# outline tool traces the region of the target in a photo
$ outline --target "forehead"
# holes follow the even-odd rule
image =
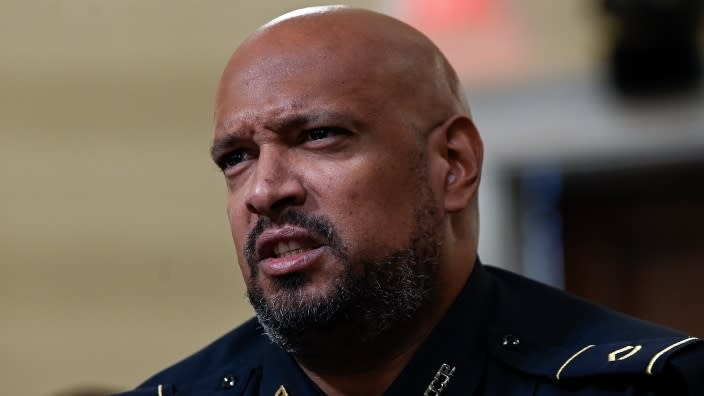
[[[252,79],[245,83],[237,82],[224,87],[216,108],[215,118],[217,131],[229,132],[245,129],[255,129],[260,126],[273,130],[279,130],[285,125],[290,127],[297,125],[303,126],[321,122],[346,119],[357,122],[364,122],[360,117],[371,117],[381,112],[386,112],[383,98],[388,94],[373,87],[366,88],[356,80],[336,79],[326,73],[318,74],[309,73],[298,77],[282,78],[269,75],[263,78]]]
[[[256,121],[259,117],[267,120],[286,116],[293,111],[317,110],[333,112],[378,112],[387,107],[389,102],[394,102],[405,87],[393,65],[377,53],[368,53],[363,56],[351,46],[336,45],[334,41],[314,40],[292,36],[275,35],[269,38],[257,40],[242,47],[234,54],[224,72],[216,98],[215,119],[217,129],[228,128],[230,124],[245,120]]]

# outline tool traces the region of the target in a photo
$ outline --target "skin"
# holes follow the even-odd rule
[[[279,288],[271,275],[259,270],[253,275],[243,253],[249,233],[262,216],[274,222],[291,207],[308,214],[325,216],[336,226],[352,257],[379,257],[409,242],[419,191],[430,191],[429,203],[437,210],[441,245],[437,282],[427,305],[415,318],[366,348],[327,348],[311,356],[294,356],[303,370],[327,395],[380,395],[393,381],[460,292],[472,270],[476,254],[478,234],[477,196],[483,152],[482,145],[454,72],[437,48],[420,33],[397,20],[368,11],[341,7],[303,9],[276,19],[258,30],[237,49],[225,68],[216,97],[213,158],[223,169],[227,186],[227,212],[242,274],[249,288],[256,281],[268,299],[276,295]],[[341,271],[339,259],[325,250],[312,268],[307,269],[307,282],[300,288],[303,298],[322,297],[331,292],[332,282]],[[345,336],[327,335],[321,344],[346,346]]]

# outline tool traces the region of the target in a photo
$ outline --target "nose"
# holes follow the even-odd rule
[[[285,150],[281,149],[261,147],[254,174],[251,179],[246,199],[246,207],[252,213],[274,219],[287,207],[302,205],[305,201],[306,193],[303,185],[291,166],[291,160]]]

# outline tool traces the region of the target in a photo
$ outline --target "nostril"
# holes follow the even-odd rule
[[[249,190],[245,196],[244,204],[248,211],[257,215],[271,217],[276,215],[290,206],[300,206],[305,200],[306,193],[302,184],[288,173],[280,175],[275,182],[265,182],[264,174],[259,175],[260,178],[254,181]]]
[[[296,197],[292,196],[287,196],[276,201],[271,205],[270,210],[273,211],[280,211],[290,206],[295,206],[297,201]]]
[[[257,205],[252,202],[248,202],[245,204],[248,211],[258,215],[262,215],[270,217],[275,216],[280,212],[284,210],[288,207],[296,205],[298,200],[292,196],[288,196],[275,201],[269,205]]]
[[[254,204],[248,202],[247,204],[246,202],[246,206],[249,211],[255,214],[261,214],[257,207],[253,205]]]

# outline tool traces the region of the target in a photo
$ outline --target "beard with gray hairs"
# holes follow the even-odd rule
[[[273,279],[278,289],[276,295],[267,299],[257,281],[256,240],[262,232],[273,225],[268,218],[260,218],[248,237],[244,253],[251,271],[251,276],[247,296],[264,330],[271,340],[288,352],[300,356],[313,356],[330,351],[330,348],[340,349],[339,337],[344,337],[344,348],[351,350],[367,345],[402,322],[411,320],[420,309],[428,304],[437,274],[440,247],[438,211],[430,200],[428,192],[424,191],[423,197],[415,214],[415,226],[406,247],[391,251],[383,257],[352,259],[333,224],[325,217],[308,215],[295,210],[288,210],[277,220],[276,224],[287,224],[303,228],[321,238],[342,264],[345,270],[335,279],[328,295],[315,297],[303,295],[302,287],[307,280],[306,274],[293,274]]]

